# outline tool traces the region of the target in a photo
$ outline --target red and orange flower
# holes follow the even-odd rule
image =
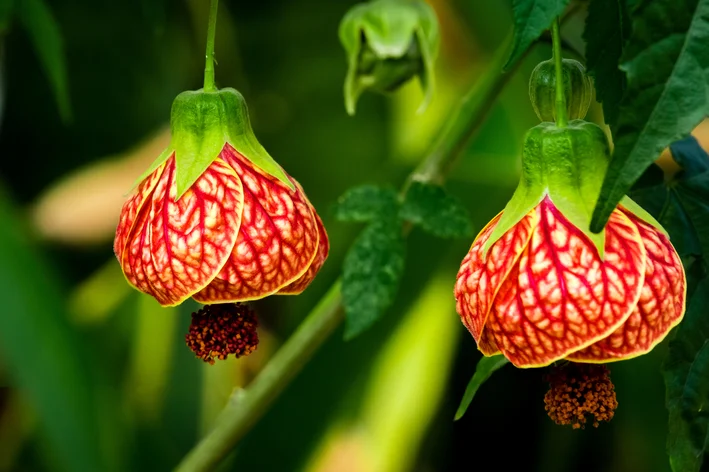
[[[177,97],[173,105],[171,122],[172,144],[153,165],[122,209],[114,243],[114,250],[128,282],[141,291],[151,295],[163,306],[176,305],[190,297],[203,304],[238,302],[259,299],[272,294],[296,294],[302,292],[314,278],[328,255],[328,239],[323,224],[299,184],[282,169],[262,148],[252,133],[243,97],[232,88],[214,92],[186,92]]]
[[[541,367],[562,359],[578,362],[602,363],[635,357],[652,350],[682,318],[685,308],[686,281],[680,258],[657,222],[628,198],[624,199],[611,216],[603,234],[595,235],[587,230],[606,166],[608,152],[605,137],[595,125],[578,120],[565,129],[556,128],[553,123],[543,123],[529,132],[524,150],[522,182],[507,207],[481,231],[461,264],[455,287],[458,313],[485,356],[502,354],[518,367]]]

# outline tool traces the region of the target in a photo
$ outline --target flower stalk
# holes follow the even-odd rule
[[[552,24],[552,34],[553,54],[555,66],[556,82],[556,124],[558,128],[563,128],[567,126],[568,122],[567,115],[566,101],[564,89],[561,42],[560,27],[559,20],[557,17]]]
[[[209,16],[206,49],[205,59],[204,84],[203,90],[206,92],[213,92],[217,90],[215,83],[214,59],[215,39],[218,4],[218,0],[210,0],[210,11]]]

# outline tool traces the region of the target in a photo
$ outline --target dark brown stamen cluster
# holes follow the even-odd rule
[[[552,367],[546,376],[546,380],[550,383],[550,389],[545,396],[545,409],[550,417],[556,424],[565,425],[572,425],[573,429],[584,428],[588,417],[593,419],[593,426],[598,428],[600,421],[610,421],[613,417],[618,404],[613,384],[610,378],[608,369],[604,365],[590,364],[579,364],[569,362],[557,367]]]
[[[230,354],[234,354],[237,358],[249,354],[255,350],[259,341],[257,331],[257,319],[254,311],[246,305],[237,303],[206,305],[198,311],[192,314],[192,321],[186,339],[187,346],[200,358],[213,365],[216,359],[226,359]]]

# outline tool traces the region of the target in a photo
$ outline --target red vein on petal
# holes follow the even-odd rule
[[[314,258],[307,271],[299,278],[293,282],[279,290],[276,294],[285,295],[296,295],[302,292],[312,282],[327,258],[329,251],[329,240],[324,226],[319,216],[313,208],[313,213],[316,219],[318,230],[318,245],[316,257]]]
[[[121,214],[114,247],[116,253],[127,281],[137,289],[144,291],[142,287],[147,288],[148,293],[152,293],[152,287],[147,279],[145,272],[142,266],[142,255],[138,246],[134,244],[134,233],[143,227],[147,218],[148,211],[145,204],[151,197],[154,190],[168,165],[164,163],[142,182],[138,187],[136,194],[124,204]],[[143,243],[143,234],[137,241],[139,245]]]
[[[483,349],[479,345],[489,313],[500,288],[514,266],[529,241],[537,221],[536,212],[532,210],[492,245],[487,254],[483,254],[483,246],[492,233],[502,214],[498,214],[478,235],[462,262],[457,276],[454,292],[456,300],[456,309],[465,325],[478,343],[479,349],[494,350],[493,345]]]
[[[578,362],[602,363],[632,358],[648,352],[663,339],[681,320],[684,314],[686,299],[686,284],[683,267],[680,259],[667,237],[652,226],[639,219],[633,214],[620,207],[621,211],[636,225],[643,240],[648,262],[645,273],[645,277],[640,297],[633,312],[626,322],[605,338],[569,356],[569,359]]]
[[[245,301],[258,299],[274,293],[297,279],[307,271],[317,253],[318,231],[313,212],[299,185],[294,192],[277,179],[265,173],[253,165],[227,143],[220,155],[234,170],[241,179],[244,187],[244,210],[241,229],[231,255],[216,278],[199,293],[194,295],[195,300],[206,303]]]
[[[178,304],[204,287],[216,276],[231,252],[239,230],[243,196],[241,182],[231,168],[219,159],[215,160],[180,199],[176,201],[174,158],[170,158],[166,163],[166,169],[151,194],[149,209],[145,206],[144,217],[136,228],[141,233],[133,237],[132,266],[144,277],[136,287],[154,296],[161,304],[166,306]]]
[[[561,214],[546,197],[537,208],[540,222],[519,259],[516,270],[510,273],[498,293],[486,325],[500,350],[518,367],[532,367],[546,365],[605,337],[628,319],[639,297],[645,268],[645,252],[635,226],[620,212],[614,213],[607,229],[605,261],[600,261],[591,241]],[[589,283],[581,283],[579,275]]]
[[[136,189],[133,194],[124,204],[121,211],[114,241],[114,252],[122,266],[123,264],[123,255],[129,238],[136,225],[138,214],[156,186],[167,164],[164,163],[141,182]]]

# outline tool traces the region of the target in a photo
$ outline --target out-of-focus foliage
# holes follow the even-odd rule
[[[373,0],[356,5],[345,14],[339,28],[339,37],[346,52],[348,67],[344,86],[345,106],[349,115],[354,115],[357,101],[361,93],[368,89],[380,92],[392,92],[417,75],[425,96],[418,110],[423,112],[432,99],[434,90],[434,63],[438,53],[440,41],[439,27],[435,13],[429,4],[422,0]]]
[[[23,26],[33,44],[35,51],[53,90],[60,114],[65,122],[71,118],[71,110],[65,57],[62,33],[52,13],[43,0],[4,0],[0,8],[0,35],[14,19]]]
[[[0,319],[0,354],[20,389],[24,391],[43,422],[47,435],[55,445],[62,461],[69,469],[78,471],[121,470],[115,462],[109,469],[109,459],[103,455],[97,413],[96,396],[85,361],[88,352],[67,323],[59,288],[54,275],[33,246],[27,242],[23,226],[17,217],[7,196],[3,194],[0,200],[0,217],[5,225],[0,235],[0,284],[3,288],[3,310]],[[20,272],[15,267],[23,267]]]

